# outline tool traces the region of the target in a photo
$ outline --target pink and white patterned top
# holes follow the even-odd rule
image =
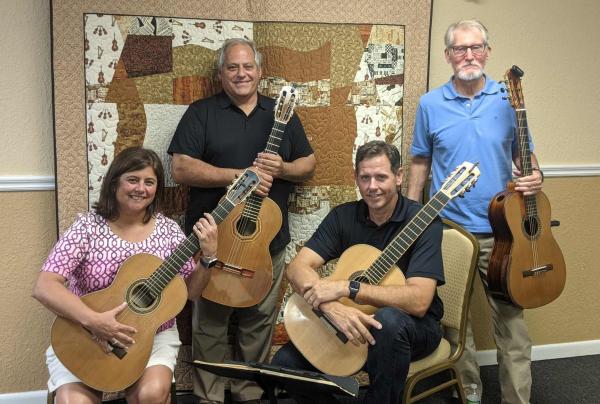
[[[79,214],[77,219],[59,239],[53,248],[43,266],[42,271],[53,272],[61,275],[68,280],[68,289],[78,297],[108,287],[112,282],[121,264],[132,255],[140,253],[150,253],[164,260],[186,239],[182,231],[177,223],[161,214],[157,214],[154,229],[150,236],[141,242],[133,243],[122,239],[113,232],[104,218],[94,212],[88,212],[83,214]],[[179,272],[185,279],[193,272],[195,266],[191,257]],[[174,326],[175,319],[171,319],[159,327],[157,333]]]

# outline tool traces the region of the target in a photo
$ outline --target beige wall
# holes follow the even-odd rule
[[[490,30],[493,52],[487,71],[497,79],[511,64],[517,64],[526,71],[524,83],[530,123],[542,165],[600,165],[599,137],[593,131],[591,117],[600,116],[600,106],[594,90],[600,87],[599,76],[593,73],[597,68],[599,30],[594,23],[600,16],[600,3],[594,0],[573,0],[567,3],[554,0],[436,0],[433,15],[430,87],[438,86],[448,79],[450,71],[443,58],[442,35],[447,25],[454,20],[467,17],[481,18]],[[44,389],[46,374],[42,353],[47,345],[51,316],[30,298],[30,291],[37,272],[55,238],[55,209],[53,192],[0,193],[0,253],[2,257],[0,289],[0,360],[1,366],[0,393]],[[0,175],[53,175],[53,150],[50,77],[50,15],[48,2],[40,0],[3,0],[0,4],[0,131],[3,146],[0,150]],[[561,220],[562,226],[554,231],[567,261],[568,277],[566,289],[557,301],[545,307],[527,312],[527,318],[535,344],[541,344],[600,339],[600,324],[592,314],[600,309],[595,285],[600,281],[594,253],[600,229],[600,214],[595,206],[600,197],[600,181],[598,177],[547,179],[545,190],[553,204],[553,217]],[[486,307],[480,289],[476,295],[477,341],[480,349],[492,348]]]

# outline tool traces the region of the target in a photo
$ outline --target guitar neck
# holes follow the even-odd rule
[[[266,153],[277,154],[281,144],[286,124],[285,122],[282,122],[275,119],[267,144],[264,151]],[[253,222],[257,221],[262,204],[263,197],[253,194],[246,199],[242,215],[243,216]]]
[[[442,192],[438,192],[433,196],[386,247],[381,254],[365,272],[364,276],[368,279],[370,284],[376,285],[380,283],[390,270],[424,231],[445,206],[449,202],[450,198]]]
[[[273,154],[277,154],[279,150],[282,140],[286,124],[285,122],[282,122],[275,119],[274,124],[271,130],[267,144],[264,151]]]
[[[532,171],[531,153],[529,140],[527,119],[526,112],[526,108],[516,109],[517,125],[519,148],[520,163],[521,167],[520,168],[522,176],[528,176],[532,174],[533,170]],[[537,206],[535,196],[531,195],[532,196],[524,196],[526,215],[529,217],[537,216]]]
[[[192,231],[185,241],[180,244],[172,253],[147,280],[150,291],[154,298],[158,296],[171,280],[178,274],[180,270],[185,264],[200,248],[199,241],[195,233]],[[235,206],[235,205],[225,197],[211,213],[217,224],[222,222]]]

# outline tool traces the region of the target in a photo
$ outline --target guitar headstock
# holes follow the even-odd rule
[[[508,97],[511,104],[514,109],[525,109],[525,104],[521,82],[521,78],[524,74],[523,70],[521,70],[518,66],[514,65],[509,69],[508,69],[504,76],[505,80],[504,81],[506,85],[508,93]]]
[[[242,202],[258,187],[260,180],[257,174],[253,171],[249,169],[246,169],[228,188],[224,198],[234,205],[236,205]]]
[[[292,86],[283,86],[277,99],[276,99],[274,111],[275,116],[275,120],[284,123],[288,123],[293,114],[294,109],[296,102],[296,89]]]
[[[453,170],[453,171],[446,179],[441,187],[439,192],[445,194],[448,198],[452,199],[458,196],[463,197],[465,192],[468,192],[478,179],[480,175],[480,171],[477,167],[478,163],[475,164],[465,161]]]

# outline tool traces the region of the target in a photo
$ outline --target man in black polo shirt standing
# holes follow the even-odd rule
[[[328,214],[315,232],[288,267],[287,276],[294,290],[315,308],[320,309],[352,342],[369,343],[368,356],[365,368],[369,375],[370,385],[365,399],[366,403],[399,403],[411,361],[427,356],[438,347],[442,334],[440,322],[443,315],[443,306],[435,287],[444,283],[441,250],[442,227],[440,219],[436,218],[397,263],[406,276],[406,284],[401,286],[379,286],[341,280],[320,279],[316,270],[325,263],[341,256],[344,251],[356,244],[368,244],[382,250],[420,209],[421,205],[402,196],[399,191],[402,180],[402,171],[399,153],[395,146],[379,141],[372,141],[358,148],[356,155],[355,177],[362,199],[337,206]],[[271,363],[278,366],[315,370],[292,344],[288,343],[277,352]],[[359,304],[367,304],[379,308],[373,317],[352,307],[346,306],[338,301],[341,297],[349,297]],[[320,398],[322,402],[334,402],[332,397]],[[310,397],[305,402],[315,402],[315,397]]]
[[[173,155],[172,174],[176,182],[190,186],[188,208],[186,212],[186,233],[191,232],[191,227],[204,212],[211,212],[236,176],[249,167],[259,175],[261,182],[256,194],[274,199],[281,210],[283,218],[282,227],[271,243],[269,249],[273,263],[273,286],[263,301],[253,307],[236,309],[239,321],[237,337],[239,360],[263,362],[267,359],[276,313],[274,312],[284,265],[284,250],[290,239],[287,217],[287,200],[294,183],[301,182],[311,177],[315,167],[315,157],[296,113],[287,124],[278,154],[262,153],[274,123],[274,100],[259,94],[257,90],[261,72],[261,57],[253,42],[242,39],[230,39],[225,42],[218,55],[218,76],[224,92],[191,104],[179,123],[168,151]],[[229,319],[234,309],[201,298],[194,303],[193,326],[193,358],[211,362],[223,362],[227,346],[227,331]],[[202,403],[222,403],[224,399],[224,381],[209,373],[196,369],[194,377],[194,391]],[[231,380],[232,399],[239,402],[258,400],[263,392],[257,385],[237,380]]]

